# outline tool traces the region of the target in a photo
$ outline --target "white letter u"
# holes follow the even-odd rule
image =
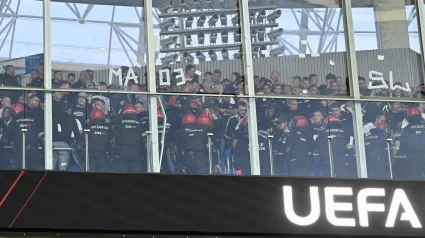
[[[292,186],[283,186],[284,207],[284,211],[288,219],[295,224],[301,226],[307,226],[312,224],[316,222],[320,215],[320,210],[319,191],[317,186],[310,187],[310,195],[311,207],[311,211],[309,215],[304,217],[298,216],[294,211],[293,203]]]

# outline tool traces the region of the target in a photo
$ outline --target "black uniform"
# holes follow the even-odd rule
[[[289,143],[288,142],[290,139],[290,133],[286,133],[282,131],[280,131],[274,136],[273,141],[273,145],[274,165],[274,169],[275,175],[284,176],[285,176],[289,175],[288,166],[288,159],[290,156],[289,151],[290,153],[290,148],[288,147]]]
[[[187,124],[186,125],[182,125],[182,127],[178,133],[180,135],[179,144],[182,159],[181,163],[184,165],[186,173],[193,174],[207,174],[208,170],[207,168],[208,160],[206,153],[208,141],[208,135],[207,137],[208,130],[197,125]]]
[[[88,118],[88,113],[86,113],[92,111],[87,109],[89,108],[86,107],[82,108],[75,106],[73,106],[73,110],[72,108],[74,118],[78,119],[81,124],[82,128],[86,129],[86,121]]]
[[[355,166],[352,165],[356,162],[352,161],[352,157],[348,155],[347,146],[350,141],[350,137],[345,131],[339,123],[330,122],[326,129],[321,132],[318,138],[319,152],[321,160],[323,167],[324,176],[331,177],[330,166],[333,166],[334,170],[335,176],[340,177],[355,177]],[[333,139],[331,139],[332,152],[333,160],[333,165],[330,164],[330,154],[328,142],[328,136],[333,136]]]
[[[400,146],[399,153],[401,154],[405,153],[407,157],[410,166],[411,174],[411,179],[424,179],[425,161],[425,148],[424,144],[425,138],[425,124],[420,121],[410,121],[408,126],[404,127],[400,140]]]
[[[116,140],[116,145],[119,151],[120,156],[119,159],[119,172],[141,172],[146,171],[147,167],[147,161],[144,161],[141,151],[143,129],[139,119],[138,119],[137,115],[127,114],[123,114],[118,126]]]
[[[271,175],[271,169],[270,158],[270,153],[269,140],[268,135],[269,135],[268,131],[259,129],[258,134],[258,145],[260,161],[260,169],[261,175]]]
[[[289,165],[289,176],[309,176],[309,173],[311,165],[313,146],[313,139],[308,127],[294,127],[292,131],[291,130],[291,135],[288,141],[287,140],[288,145]]]
[[[40,169],[40,154],[38,150],[38,133],[41,132],[42,127],[41,124],[42,122],[37,120],[37,117],[35,117],[34,112],[31,108],[27,106],[25,110],[16,115],[12,123],[13,131],[14,129],[13,137],[15,157],[15,165],[17,169],[23,168],[23,148],[25,148],[25,169]],[[25,145],[23,142],[23,134],[22,129],[26,129],[25,136]]]
[[[248,125],[239,125],[234,135],[234,139],[238,140],[237,141],[237,142],[234,149],[233,164],[235,171],[241,170],[244,175],[251,175],[250,157],[249,144],[249,140]]]
[[[109,171],[110,167],[107,157],[107,153],[110,147],[110,126],[102,119],[94,119],[90,121],[89,126],[90,130],[88,143],[89,157],[89,171]]]
[[[367,163],[368,178],[390,178],[390,167],[388,155],[387,135],[386,131],[378,128],[374,128],[369,131],[365,136],[365,148]]]
[[[0,145],[0,168],[6,169],[10,168],[11,155],[11,151],[9,149],[3,148],[6,146],[10,146],[10,144],[13,138],[13,128],[11,127],[13,123],[12,124],[13,118],[8,121],[6,121],[2,118],[0,118],[0,126],[2,133],[1,132]]]
[[[0,74],[0,85],[4,86],[17,87],[22,87],[22,86],[18,84],[14,77],[6,73],[2,74]],[[4,97],[2,96],[7,96],[11,98],[11,100],[12,104],[13,104],[17,103],[19,98],[23,93],[23,91],[15,90],[0,90],[0,98]]]

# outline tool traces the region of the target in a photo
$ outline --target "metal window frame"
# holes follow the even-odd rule
[[[354,101],[354,122],[356,150],[357,154],[358,176],[361,178],[367,178],[366,156],[365,155],[361,109],[361,102],[379,101],[386,102],[420,102],[424,99],[400,99],[369,97],[361,97],[359,90],[357,77],[358,77],[356,52],[355,48],[351,0],[347,0],[341,1],[342,5],[346,48],[347,71],[349,76],[350,97],[329,97],[325,96],[311,97],[294,96],[288,97],[270,97],[255,95],[255,90],[253,86],[253,64],[251,56],[251,45],[248,1],[243,0],[239,0],[241,18],[243,58],[243,68],[247,82],[247,95],[220,95],[212,94],[203,96],[223,97],[224,96],[249,98],[249,104],[250,130],[251,164],[252,166],[251,171],[253,175],[260,175],[260,167],[258,151],[258,136],[256,118],[256,98],[265,98],[300,99],[325,100]],[[52,89],[50,79],[45,81],[45,89],[35,88],[26,88],[23,90],[40,91],[45,92],[45,119],[52,118],[52,92],[57,91],[88,92],[120,93],[141,94],[149,95],[150,100],[149,105],[149,118],[151,139],[150,148],[151,154],[147,155],[151,162],[150,172],[160,172],[158,135],[156,101],[158,95],[194,95],[192,94],[168,93],[160,93],[156,92],[155,71],[155,60],[154,47],[150,47],[154,42],[154,36],[153,27],[146,27],[147,68],[149,83],[149,87],[148,92],[117,91],[113,90],[61,89]],[[52,77],[51,68],[51,61],[52,57],[51,46],[51,0],[43,0],[43,17],[44,78],[49,79]],[[425,73],[425,25],[424,0],[416,0],[415,3],[417,8],[422,65],[422,73]],[[45,151],[46,169],[53,169],[53,162],[52,151],[53,147],[52,136],[52,120],[45,120]],[[153,26],[152,0],[139,0],[144,2],[143,11],[145,19],[145,26]],[[22,90],[22,88],[4,87],[4,89],[17,90]]]

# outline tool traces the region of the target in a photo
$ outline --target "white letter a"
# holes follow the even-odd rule
[[[398,212],[401,206],[404,210],[404,211],[401,215],[400,220],[405,221],[410,221],[411,224],[413,228],[422,228],[421,224],[417,216],[404,191],[404,190],[400,189],[396,189],[394,193],[389,212],[385,227],[394,227],[396,217]]]
[[[283,186],[284,207],[284,211],[288,219],[295,224],[301,226],[307,226],[312,224],[316,222],[318,219],[320,215],[320,211],[319,192],[318,187],[310,187],[310,195],[311,207],[311,211],[309,215],[305,217],[301,217],[294,213],[293,201],[292,188],[291,186]]]

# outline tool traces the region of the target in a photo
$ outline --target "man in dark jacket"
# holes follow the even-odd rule
[[[304,116],[296,116],[291,120],[290,127],[291,135],[287,145],[289,150],[287,152],[289,156],[288,160],[289,162],[289,176],[309,176],[311,165],[313,146],[313,141],[312,134],[309,130],[308,121]]]
[[[90,128],[88,144],[89,156],[89,171],[109,171],[110,168],[107,157],[107,152],[109,151],[110,143],[110,127],[105,121],[105,115],[103,111],[99,110],[94,110],[90,116],[89,128]]]
[[[390,166],[388,154],[388,144],[387,140],[388,136],[387,129],[387,122],[380,122],[376,127],[371,129],[365,136],[365,148],[367,163],[367,170],[368,178],[390,178]]]
[[[0,75],[0,87],[22,87],[22,86],[18,84],[14,77],[15,71],[15,67],[11,65],[7,65],[5,68],[5,73]],[[23,91],[17,90],[0,90],[0,98],[7,95],[11,98],[12,104],[13,104],[17,103],[19,98],[23,93]]]

